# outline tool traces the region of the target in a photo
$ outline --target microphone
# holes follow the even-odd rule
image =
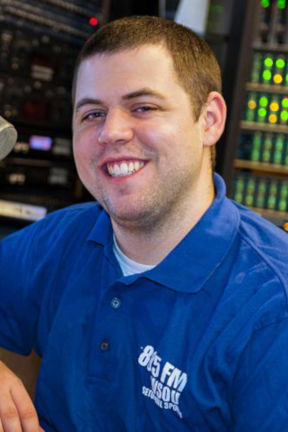
[[[7,121],[2,117],[0,115],[0,160],[4,159],[10,152],[13,148],[17,141],[17,132],[14,126]]]

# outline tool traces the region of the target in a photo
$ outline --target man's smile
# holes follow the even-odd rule
[[[113,161],[106,164],[105,165],[105,170],[108,175],[112,177],[120,177],[129,176],[135,173],[145,166],[145,162],[141,160],[119,160],[117,161]]]

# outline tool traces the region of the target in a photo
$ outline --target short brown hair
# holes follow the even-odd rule
[[[96,54],[118,52],[122,50],[132,49],[147,44],[164,44],[170,53],[173,60],[174,68],[180,84],[191,98],[195,121],[199,118],[202,108],[206,101],[209,93],[213,91],[221,92],[221,75],[218,63],[213,53],[208,44],[191,30],[181,25],[169,20],[154,16],[129,16],[107,23],[90,37],[84,45],[78,56],[76,63],[73,82],[72,95],[74,100],[75,86],[79,65],[86,59]]]

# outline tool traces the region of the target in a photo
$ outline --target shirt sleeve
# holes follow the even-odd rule
[[[29,354],[34,346],[37,324],[41,305],[40,301],[42,288],[37,279],[38,266],[41,259],[41,253],[35,241],[38,225],[34,224],[9,236],[0,242],[0,345],[9,350],[22,354]]]
[[[233,421],[234,423],[233,432],[286,432],[288,423],[288,317],[262,328],[258,329],[239,360],[238,370],[234,379],[233,394],[231,398]]]

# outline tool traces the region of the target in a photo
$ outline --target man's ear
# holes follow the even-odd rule
[[[226,104],[221,94],[215,91],[209,93],[209,94],[202,113],[203,125],[203,146],[214,146],[221,136],[223,132],[225,126],[226,118]]]

